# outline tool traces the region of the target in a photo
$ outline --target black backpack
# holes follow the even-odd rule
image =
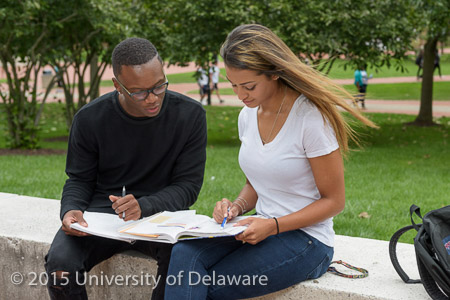
[[[450,205],[442,208],[430,211],[422,218],[419,207],[413,205],[410,207],[411,225],[399,229],[391,238],[389,246],[389,252],[392,263],[396,271],[405,283],[422,283],[425,289],[432,299],[450,299]],[[421,280],[411,280],[399,264],[396,253],[397,242],[402,235],[411,229],[415,229],[417,232],[414,242],[417,264]],[[423,224],[416,224],[413,219],[414,213],[423,220]]]

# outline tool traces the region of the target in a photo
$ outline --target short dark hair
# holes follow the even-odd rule
[[[155,46],[151,42],[147,40],[142,38],[133,37],[124,40],[117,45],[114,49],[112,55],[112,64],[114,76],[118,76],[121,72],[121,68],[123,65],[132,66],[145,64],[151,60],[156,56],[162,64],[162,61]]]

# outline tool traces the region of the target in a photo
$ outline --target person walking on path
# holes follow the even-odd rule
[[[437,68],[438,69],[438,73],[441,79],[442,77],[440,65],[440,55],[438,50],[437,48],[435,52],[434,67],[434,71]],[[433,74],[434,72],[433,70]]]
[[[368,80],[372,78],[371,74],[369,78],[366,71],[366,64],[365,64],[360,68],[356,70],[355,69],[354,78],[354,83],[356,86],[359,93],[355,98],[356,102],[356,106],[359,101],[361,103],[361,107],[362,109],[366,109],[365,102],[365,98],[368,84]]]
[[[213,91],[215,90],[220,103],[223,103],[224,101],[225,100],[221,99],[219,92],[219,86],[218,88],[219,79],[220,77],[224,78],[223,77],[220,73],[220,67],[219,69],[217,60],[212,63],[212,65],[209,71],[210,73],[212,82],[211,87],[211,91]]]
[[[205,95],[206,97],[208,96],[208,92],[210,92],[209,82],[210,80],[210,74],[209,74],[201,67],[200,66],[197,70],[198,79],[198,83],[200,91],[200,102],[202,105],[206,105],[208,103],[204,102]]]
[[[158,284],[153,288],[152,299],[163,299],[166,275],[171,251],[171,244],[138,241],[133,244],[126,242],[89,235],[71,228],[71,224],[78,222],[82,226],[89,226],[83,218],[83,211],[110,213],[126,221],[139,219],[165,210],[172,211],[188,209],[196,200],[202,185],[206,158],[207,133],[205,111],[198,102],[178,93],[167,90],[168,82],[163,70],[162,60],[153,44],[142,38],[129,38],[115,46],[112,56],[114,91],[107,93],[83,106],[74,117],[69,138],[66,167],[67,180],[63,189],[60,215],[62,226],[57,233],[45,258],[45,266],[48,277],[48,289],[51,299],[86,299],[85,276],[95,265],[119,252],[131,249],[137,250],[154,258],[158,264]]]
[[[418,81],[422,76],[421,71],[423,68],[423,60],[424,50],[422,49],[420,49],[418,56],[416,58],[415,63],[418,67],[417,73],[416,75]]]

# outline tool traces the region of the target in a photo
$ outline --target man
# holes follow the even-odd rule
[[[221,99],[219,92],[218,84],[219,82],[219,77],[223,77],[220,73],[220,69],[218,66],[218,62],[216,61],[214,61],[211,66],[209,71],[211,76],[212,83],[211,87],[211,91],[213,91],[215,90],[220,103],[222,103],[225,101]]]
[[[362,109],[365,109],[365,97],[367,89],[368,84],[368,80],[372,78],[371,74],[369,78],[366,71],[366,69],[367,65],[365,63],[361,68],[356,70],[354,74],[354,84],[355,84],[357,88],[359,93],[355,98],[355,100],[361,102],[361,105]]]
[[[156,259],[158,264],[157,278],[161,281],[153,290],[152,299],[162,299],[171,249],[169,244],[138,241],[133,244],[89,235],[70,228],[71,224],[77,222],[84,226],[89,226],[83,218],[84,211],[113,213],[126,220],[136,220],[165,210],[172,211],[186,209],[194,203],[202,185],[206,155],[206,125],[205,112],[199,103],[185,96],[167,90],[168,83],[164,73],[162,61],[155,47],[147,39],[129,38],[118,44],[112,53],[113,80],[116,91],[104,95],[84,106],[75,116],[70,133],[66,167],[68,178],[63,189],[60,216],[62,220],[62,227],[57,233],[47,256],[45,265],[49,280],[48,288],[51,299],[87,299],[85,286],[77,284],[84,281],[84,274],[97,264],[119,252],[130,249],[136,249]],[[122,186],[126,186],[128,194],[120,198]]]
[[[205,102],[204,101],[204,97],[208,95],[208,93],[210,90],[209,83],[210,77],[208,77],[207,72],[201,67],[200,66],[197,70],[199,76],[198,79],[198,83],[200,90],[200,94],[201,98],[200,99],[200,103],[203,105],[210,104]]]

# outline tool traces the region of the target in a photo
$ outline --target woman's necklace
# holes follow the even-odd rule
[[[267,141],[270,141],[271,136],[278,118],[280,113],[285,100],[286,96],[287,85],[286,84],[284,91],[284,96],[281,104],[277,113],[276,117],[269,134],[267,138]],[[262,138],[262,136],[261,135],[261,139],[265,145],[266,144],[267,144],[266,140]]]

